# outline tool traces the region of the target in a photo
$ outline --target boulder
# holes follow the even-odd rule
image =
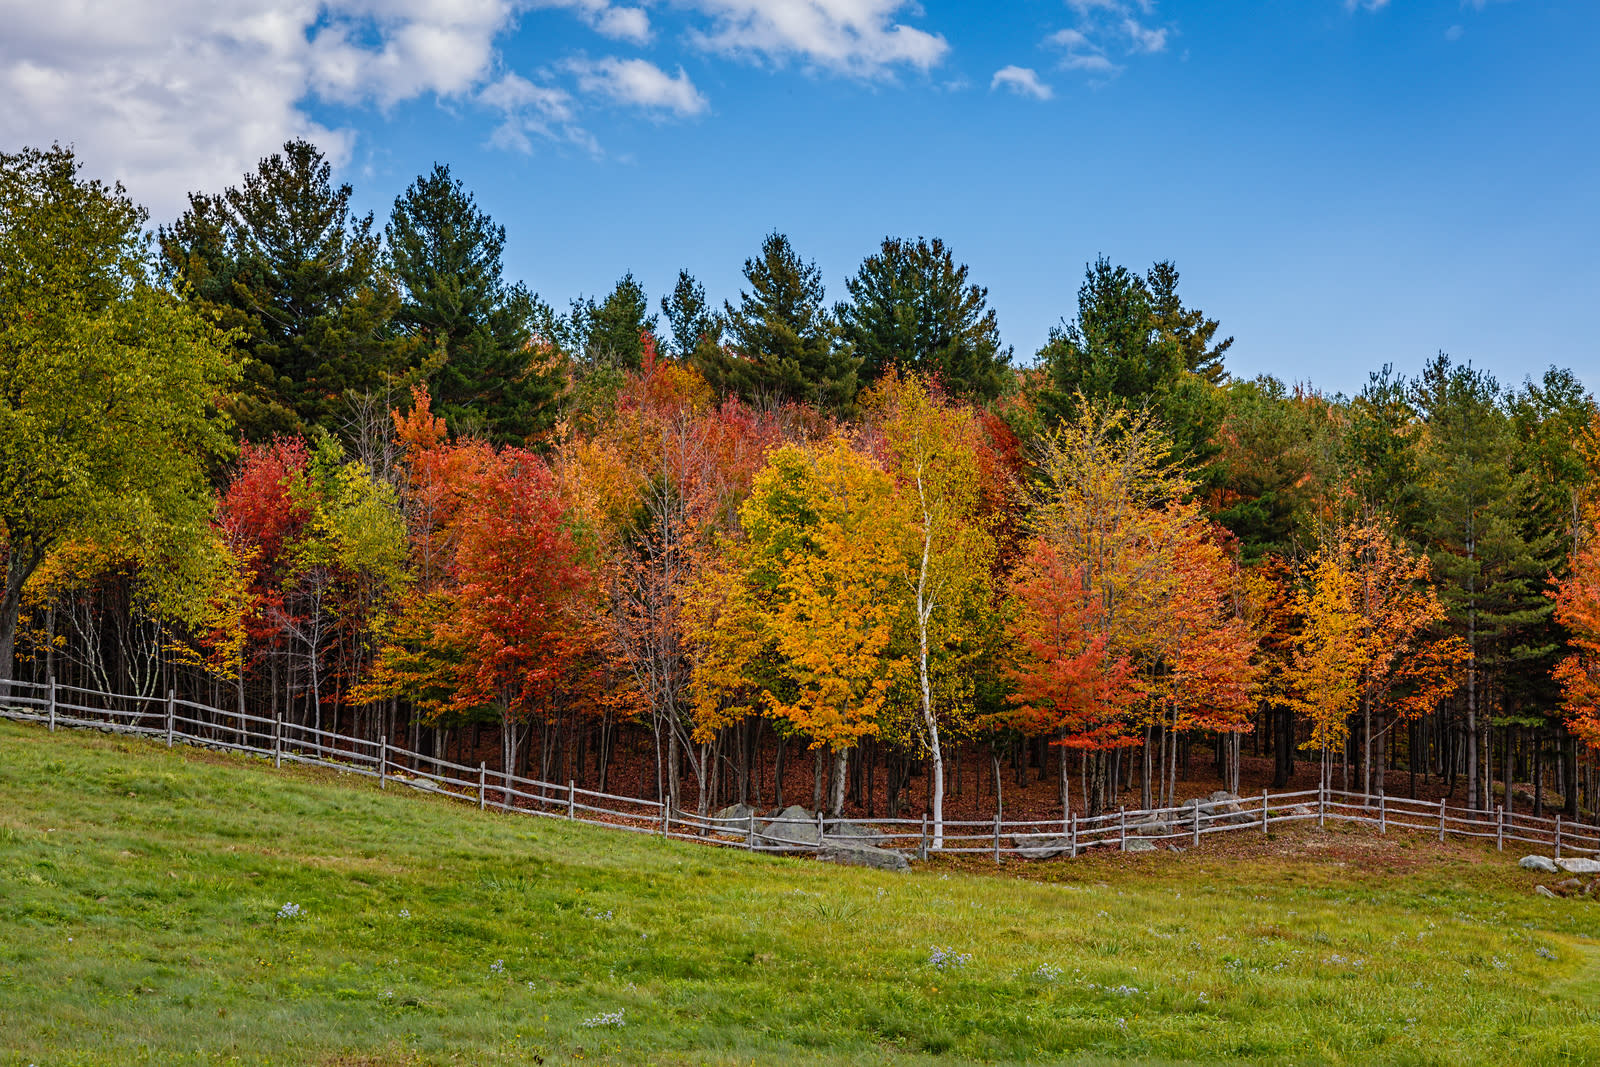
[[[1556,884],[1554,888],[1557,892],[1564,896],[1570,895],[1584,888],[1584,882],[1580,879],[1575,877],[1566,879]]]
[[[757,814],[755,809],[749,805],[741,803],[736,803],[719,810],[710,816],[711,820],[732,830],[741,830],[746,828],[751,816]]]
[[[1540,896],[1552,899],[1559,899],[1558,895],[1542,884],[1535,887],[1535,893]]]
[[[826,825],[826,838],[830,841],[838,841],[848,843],[864,843],[882,846],[889,838],[875,827],[853,822],[846,823],[830,824]]]
[[[1157,850],[1157,845],[1151,841],[1141,838],[1129,838],[1124,847],[1124,851],[1129,852],[1151,852]]]
[[[1172,832],[1172,823],[1157,819],[1149,820],[1129,825],[1127,829],[1129,836],[1153,837],[1166,835]]]
[[[1555,861],[1556,866],[1561,870],[1571,874],[1600,874],[1600,859],[1582,858],[1560,858]]]
[[[818,846],[820,837],[815,815],[801,806],[793,805],[784,809],[763,827],[758,827],[758,835],[766,845],[796,846],[813,848]]]
[[[1074,855],[1071,836],[1038,833],[1013,835],[1011,841],[1018,856],[1031,859],[1045,859]]]
[[[818,852],[817,858],[825,862],[884,870],[905,871],[910,870],[910,862],[902,852],[877,847],[857,841],[840,841],[829,839]]]
[[[1519,867],[1525,870],[1535,871],[1545,873],[1556,873],[1559,869],[1554,861],[1548,857],[1536,855],[1528,855],[1521,858],[1518,862]]]

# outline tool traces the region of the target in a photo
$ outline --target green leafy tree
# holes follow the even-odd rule
[[[453,432],[479,431],[496,444],[522,443],[551,422],[559,384],[532,359],[533,328],[539,312],[539,300],[520,284],[508,286],[503,277],[504,228],[495,224],[445,165],[436,165],[429,174],[418,177],[396,201],[384,233],[394,275],[402,290],[402,300],[394,321],[397,332],[413,338],[440,360],[430,380],[430,390]]]
[[[389,329],[400,300],[395,285],[381,270],[381,247],[370,216],[353,215],[350,185],[333,185],[330,165],[316,145],[297,139],[267,158],[237,186],[215,196],[192,194],[189,210],[173,226],[161,228],[159,238],[167,278],[203,305],[213,307],[224,324],[242,329],[245,388],[234,404],[235,418],[247,439],[263,439],[275,433],[298,432],[311,425],[335,426],[350,396],[374,390],[415,363],[415,346]]]
[[[1221,450],[1215,487],[1208,501],[1214,518],[1239,538],[1244,562],[1254,563],[1269,555],[1291,555],[1297,537],[1334,477],[1334,458],[1339,436],[1328,405],[1319,398],[1293,394],[1276,378],[1265,376],[1246,381],[1232,381],[1225,389],[1226,409],[1217,434]]]
[[[980,400],[994,399],[1002,390],[1008,377],[1011,350],[1001,348],[996,314],[987,304],[987,289],[968,282],[968,266],[957,264],[941,240],[885,238],[880,250],[864,260],[856,276],[845,283],[851,299],[835,309],[843,336],[862,360],[861,375],[869,383],[895,366],[933,378],[951,395]]]
[[[75,538],[137,547],[144,558],[193,559],[208,540],[210,501],[206,471],[230,447],[226,424],[215,411],[214,399],[237,379],[225,334],[190,306],[153,283],[144,211],[129,201],[122,188],[80,178],[72,151],[58,147],[0,155],[0,544],[5,566],[0,606],[0,679],[12,678],[16,625],[24,585],[49,553]]]
[[[845,411],[853,402],[857,390],[859,359],[839,336],[838,326],[825,304],[825,290],[818,267],[800,260],[786,236],[775,232],[764,239],[760,258],[746,260],[744,272],[751,289],[741,292],[739,305],[724,304],[733,357],[701,366],[711,384],[757,402],[809,402],[829,411]]]

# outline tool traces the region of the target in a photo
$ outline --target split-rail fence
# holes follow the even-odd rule
[[[913,852],[922,860],[932,853],[992,855],[997,863],[1008,857],[1076,856],[1092,850],[1164,845],[1198,846],[1203,836],[1218,833],[1269,833],[1272,825],[1339,822],[1446,837],[1536,846],[1559,857],[1600,855],[1600,826],[1503,810],[1479,811],[1401,797],[1363,794],[1327,788],[1262,794],[1220,804],[1191,802],[1183,806],[1040,820],[944,820],[941,831],[927,818],[839,819],[817,815],[815,829],[780,822],[771,826],[753,814],[737,819],[700,816],[654,800],[627,797],[522,777],[480,763],[474,767],[403,749],[382,737],[374,741],[317,729],[303,724],[220,709],[167,696],[112,694],[74,686],[16,680],[0,683],[0,717],[58,728],[93,729],[250,754],[275,763],[300,763],[376,778],[381,787],[404,786],[499,810],[561,819],[751,851],[806,854],[844,843]]]

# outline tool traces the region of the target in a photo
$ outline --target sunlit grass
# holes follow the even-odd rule
[[[720,1062],[912,1062],[935,1055],[975,1061],[1094,1059],[1371,1063],[1597,1062],[1600,1046],[1600,903],[1538,899],[1510,855],[1476,862],[1459,848],[1438,858],[1420,842],[1405,871],[1366,871],[1306,853],[1339,838],[1307,830],[1289,854],[1111,856],[1029,869],[1046,881],[938,868],[899,875],[764,858],[532,818],[492,814],[360,780],[103,737],[0,725],[0,1064],[353,1063]]]

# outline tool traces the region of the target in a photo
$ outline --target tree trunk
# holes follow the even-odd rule
[[[830,817],[838,818],[842,816],[847,781],[849,749],[842,747],[833,752],[833,778],[828,813]]]

